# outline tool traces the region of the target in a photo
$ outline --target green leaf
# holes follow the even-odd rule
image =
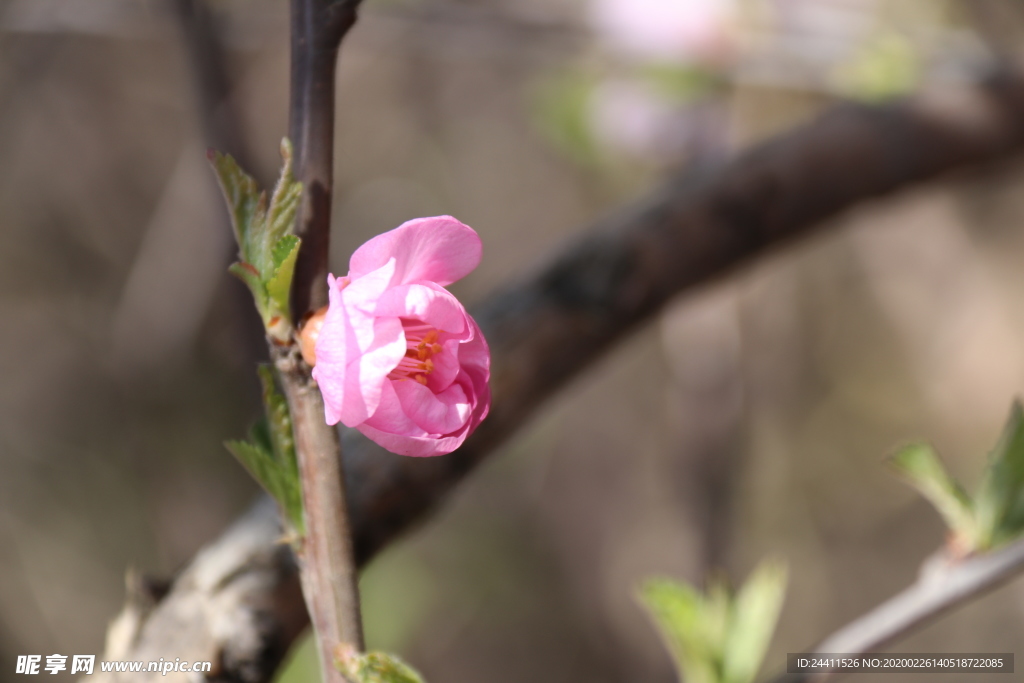
[[[300,537],[304,532],[304,520],[298,467],[291,421],[287,403],[283,395],[278,392],[272,368],[269,364],[261,364],[257,369],[263,388],[263,397],[265,417],[257,422],[250,431],[250,441],[228,441],[225,445],[259,483],[278,503],[287,521]]]
[[[412,668],[396,656],[381,652],[371,652],[365,654],[355,653],[342,656],[337,663],[341,672],[356,683],[424,683],[423,678]]]
[[[975,508],[979,538],[978,549],[985,549],[1012,539],[1021,533],[1024,508],[1024,440],[1024,415],[1019,401],[1014,401],[1008,420],[1000,439],[990,456],[989,462],[975,498]]]
[[[932,503],[954,533],[965,539],[972,545],[976,542],[978,529],[974,510],[971,501],[959,484],[952,479],[934,451],[929,445],[919,443],[905,447],[888,460],[890,467],[907,481]]]
[[[787,571],[781,562],[771,561],[760,564],[737,595],[731,593],[723,580],[711,580],[705,594],[686,584],[663,578],[649,580],[641,587],[639,598],[652,616],[662,637],[676,662],[680,677],[688,683],[751,683],[759,670],[776,625],[785,592]]]
[[[723,647],[723,682],[728,683],[751,683],[759,670],[776,627],[786,590],[787,570],[784,563],[777,561],[764,561],[757,567],[733,601],[730,627]]]
[[[286,138],[281,145],[283,168],[268,207],[266,194],[259,192],[255,180],[244,172],[231,157],[212,151],[209,156],[228,204],[234,233],[239,246],[240,262],[233,265],[229,270],[249,286],[268,334],[282,340],[290,339],[293,324],[288,303],[297,253],[298,238],[290,235],[302,195],[302,185],[295,180],[292,170],[292,146]]]
[[[301,200],[303,187],[301,183],[295,180],[293,173],[293,151],[291,142],[286,138],[282,142],[280,151],[283,162],[281,174],[272,196],[269,210],[267,216],[267,240],[269,244],[276,244],[281,237],[292,232],[294,226],[295,218]]]
[[[293,235],[287,235],[279,239],[273,250],[274,273],[266,283],[267,294],[276,314],[289,317],[290,304],[289,300],[295,265],[299,251],[300,239]]]
[[[224,443],[228,450],[233,454],[260,485],[273,497],[280,502],[281,489],[280,482],[280,468],[272,453],[256,443],[247,442],[238,440],[232,440]]]
[[[719,683],[718,671],[721,635],[710,621],[716,621],[715,608],[710,609],[705,597],[691,586],[666,578],[656,578],[646,581],[640,588],[639,599],[649,612],[677,666],[680,676],[690,683]]]
[[[216,174],[223,193],[228,204],[231,221],[237,242],[242,250],[243,260],[248,260],[245,247],[249,242],[251,228],[254,222],[261,223],[265,204],[265,196],[259,193],[256,181],[242,170],[231,156],[210,150],[208,156]]]
[[[284,396],[278,391],[272,367],[268,364],[259,364],[258,369],[266,418],[266,438],[277,467],[278,495],[275,496],[292,525],[302,535],[304,527],[304,522],[297,456],[295,449],[293,427],[287,402]]]
[[[235,262],[229,266],[228,271],[244,282],[247,286],[252,294],[256,308],[265,322],[268,318],[269,300],[267,289],[262,280],[259,273],[253,265],[243,262]]]

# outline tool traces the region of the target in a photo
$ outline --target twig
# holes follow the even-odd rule
[[[693,169],[634,207],[608,216],[537,272],[489,299],[473,311],[492,347],[492,414],[459,451],[442,458],[419,459],[390,455],[355,435],[346,434],[344,460],[358,563],[363,564],[413,522],[420,520],[482,459],[513,432],[548,398],[681,291],[700,285],[823,225],[824,220],[857,204],[956,171],[1007,160],[1024,151],[1024,81],[1010,74],[978,84],[886,106],[840,105],[818,120],[766,143],[726,165]],[[216,610],[195,611],[188,586],[177,583],[148,618],[138,645],[171,638],[180,629],[204,630]],[[251,642],[252,658],[266,661],[265,679],[269,679],[277,662],[260,659],[260,641]],[[277,565],[274,580],[297,582],[293,569]]]
[[[322,397],[305,364],[294,349],[274,349],[275,361],[292,416],[307,528],[298,554],[304,598],[315,629],[324,681],[345,681],[334,664],[336,648],[344,644],[360,652],[363,648],[357,569],[354,560],[338,432],[325,423]],[[292,313],[295,321],[327,303],[327,272],[333,178],[335,71],[341,40],[354,23],[359,0],[291,0],[291,49],[290,136],[295,148],[295,177],[304,184],[303,200],[296,219],[296,232],[302,240],[292,291]]]
[[[352,535],[346,503],[338,434],[334,428],[325,428],[324,407],[319,389],[309,376],[309,371],[294,348],[277,352],[275,361],[290,408],[296,442],[306,524],[305,534],[299,554],[301,584],[308,610],[316,632],[325,681],[344,680],[334,665],[334,648],[342,642],[362,651],[363,639],[358,589],[358,573],[352,550]]]
[[[1024,540],[1020,540],[1003,549],[957,561],[940,552],[925,563],[917,581],[911,586],[863,616],[845,626],[824,640],[814,651],[820,653],[840,653],[853,655],[879,651],[941,615],[960,606],[971,599],[994,589],[1024,571]],[[800,683],[816,676],[811,674],[783,674],[774,679],[772,683]],[[823,678],[835,677],[840,674],[826,674]]]

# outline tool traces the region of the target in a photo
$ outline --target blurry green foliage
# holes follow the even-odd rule
[[[933,504],[942,516],[952,533],[951,544],[956,551],[966,553],[988,550],[1004,544],[1020,536],[1024,530],[1024,415],[1019,401],[1015,401],[1000,439],[991,453],[979,487],[972,498],[952,479],[932,448],[924,444],[913,444],[902,449],[889,460],[889,465]]]
[[[589,119],[589,107],[596,80],[583,72],[574,71],[556,76],[542,84],[535,98],[535,118],[538,129],[563,153],[582,166],[596,166],[601,162],[601,152],[591,130]]]
[[[340,657],[337,663],[339,668],[348,678],[356,683],[424,683],[422,677],[414,670],[397,657],[383,652],[372,652],[368,653],[353,653]]]
[[[651,614],[676,662],[681,678],[688,683],[751,683],[759,670],[777,622],[786,588],[787,570],[781,562],[765,561],[754,571],[740,590],[734,594],[722,581],[712,581],[705,594],[689,585],[669,579],[659,578],[648,580],[640,589],[639,599]]]
[[[841,66],[835,73],[835,82],[843,93],[852,98],[872,102],[883,100],[910,92],[918,85],[922,76],[922,66],[917,52],[912,42],[898,32],[888,32],[870,39],[853,58]]]

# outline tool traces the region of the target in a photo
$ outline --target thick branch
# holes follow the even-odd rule
[[[825,639],[814,651],[820,653],[847,653],[853,655],[879,651],[945,613],[962,605],[971,599],[994,589],[1024,571],[1024,539],[1004,549],[955,562],[942,553],[926,562],[917,581],[910,587]],[[815,677],[809,674],[782,674],[772,683],[801,683]]]
[[[491,415],[459,451],[446,457],[419,459],[390,455],[354,436],[346,435],[345,462],[357,556],[361,564],[430,510],[485,456],[514,432],[543,401],[683,290],[709,281],[812,230],[828,218],[859,203],[958,170],[1009,159],[1024,149],[1024,81],[1003,75],[986,83],[886,106],[840,105],[816,121],[758,147],[722,167],[693,169],[637,205],[602,220],[573,245],[527,279],[490,298],[474,311],[491,345],[494,400]],[[177,583],[148,619],[148,638],[160,637],[161,625],[181,624],[177,605],[188,597],[188,588]],[[276,568],[276,579],[296,581],[291,564]],[[268,680],[273,670],[267,667],[263,677],[240,680]],[[193,616],[199,630],[207,616]]]

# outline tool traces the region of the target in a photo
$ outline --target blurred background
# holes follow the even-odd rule
[[[881,461],[902,440],[927,438],[964,482],[973,484],[1024,377],[1024,167],[1017,163],[858,207],[811,239],[678,301],[538,412],[529,426],[471,477],[439,514],[377,558],[362,578],[369,645],[398,652],[434,682],[674,681],[671,662],[634,597],[638,580],[659,573],[699,582],[712,570],[738,581],[765,555],[789,560],[791,587],[767,664],[770,669],[913,581],[920,561],[943,542],[943,525],[930,507],[885,471]],[[259,410],[253,366],[262,343],[246,292],[225,271],[233,246],[203,150],[211,139],[238,155],[264,184],[275,177],[287,121],[287,2],[265,0],[208,0],[221,55],[205,53],[185,0],[1,0],[0,5],[0,378],[0,681],[12,679],[17,654],[102,653],[104,628],[121,606],[126,568],[169,577],[248,505],[259,492],[221,443],[242,435]],[[486,248],[482,267],[452,289],[470,305],[530,270],[601,214],[656,187],[667,173],[695,159],[724,158],[846,99],[876,101],[924,88],[953,87],[1023,47],[1024,9],[1011,0],[371,0],[344,46],[340,68],[333,269],[342,274],[355,246],[411,217],[451,213],[480,231]],[[905,652],[1024,651],[1024,581],[972,603],[898,645]],[[300,644],[283,680],[310,681],[311,648]]]

